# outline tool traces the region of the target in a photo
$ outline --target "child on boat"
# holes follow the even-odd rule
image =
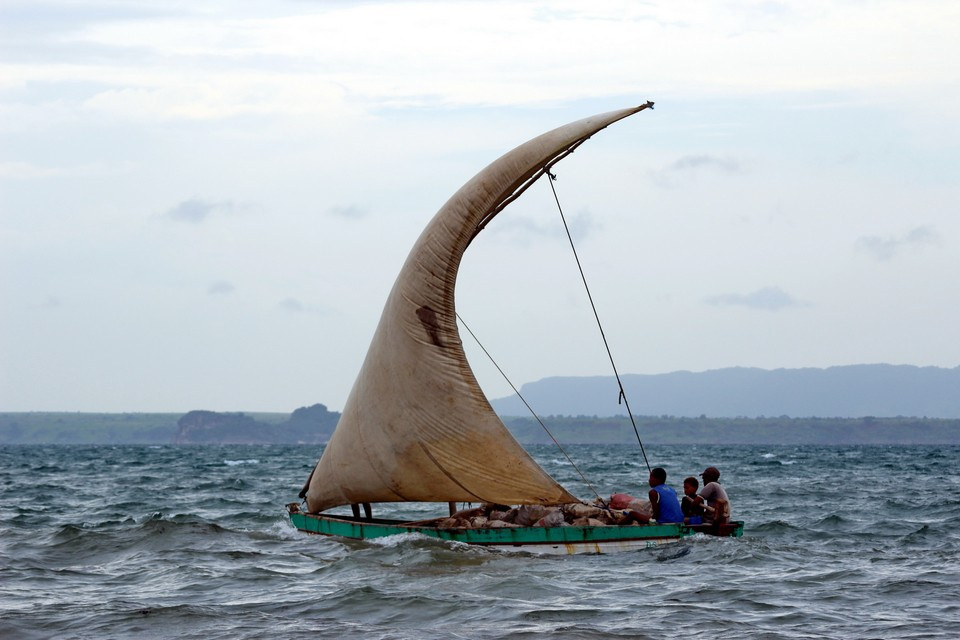
[[[684,523],[692,525],[702,524],[703,520],[704,508],[703,498],[697,495],[697,491],[699,487],[699,483],[697,479],[691,476],[686,478],[683,483],[684,496],[681,501],[681,510],[684,516]]]

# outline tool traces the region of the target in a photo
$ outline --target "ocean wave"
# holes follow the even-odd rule
[[[247,459],[233,460],[227,459],[222,462],[228,466],[253,465],[261,464],[259,459]]]
[[[612,555],[551,556],[490,550],[409,533],[365,542],[303,534],[293,528],[282,507],[293,500],[316,459],[300,447],[83,448],[0,449],[0,637],[23,638],[280,638],[320,637],[357,638],[609,638],[682,634],[694,638],[921,637],[954,639],[960,611],[955,592],[960,581],[960,503],[955,490],[960,447],[944,448],[933,457],[928,447],[763,447],[697,446],[696,461],[719,466],[737,518],[747,521],[742,539],[720,539],[698,535],[672,546]],[[598,486],[642,487],[647,479],[643,460],[623,459],[617,446],[578,448]],[[655,463],[671,470],[689,467],[692,447],[663,447]],[[890,473],[909,468],[913,503],[890,493]],[[549,473],[571,475],[554,450],[542,447],[534,456]],[[398,504],[376,506],[380,516],[413,509],[418,520],[439,506]]]

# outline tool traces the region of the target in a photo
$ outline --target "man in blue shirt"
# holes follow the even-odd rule
[[[633,522],[646,523],[653,519],[658,523],[682,523],[684,519],[677,495],[674,489],[666,484],[667,473],[663,468],[657,467],[650,472],[649,483],[651,489],[648,494],[651,505],[652,513],[650,517],[638,512],[630,510],[625,512],[624,517],[618,524],[629,524]]]

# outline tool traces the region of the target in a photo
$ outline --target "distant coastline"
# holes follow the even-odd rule
[[[764,370],[740,367],[701,372],[621,376],[642,441],[652,444],[877,445],[903,444],[960,445],[960,367],[947,368],[876,364],[826,368]],[[330,438],[341,415],[319,403],[286,413],[219,412],[196,410],[185,414],[147,413],[0,412],[0,445],[35,444],[133,444],[166,445],[283,444],[323,445]],[[566,444],[635,444],[635,429],[617,400],[616,380],[610,376],[548,378],[524,385],[521,391],[559,442]],[[551,438],[515,395],[490,402],[517,439],[524,444],[549,443]]]
[[[193,411],[186,414],[152,413],[73,413],[51,412],[0,413],[0,446],[23,445],[157,445],[298,444],[321,447],[330,437],[340,414],[328,411],[322,404],[299,409],[291,414]],[[960,419],[905,418],[793,418],[785,416],[771,418],[641,417],[634,418],[644,444],[678,444],[849,445],[960,445]],[[632,423],[626,417],[549,416],[541,418],[560,444],[636,444]],[[522,444],[550,443],[551,439],[534,418],[503,417],[505,424]]]
[[[960,368],[922,367],[907,365],[863,364],[824,368],[774,369],[736,367],[698,372],[682,371],[655,375],[623,374],[621,378],[633,415],[726,418],[745,417],[754,418],[775,416],[857,418],[868,416],[893,419],[898,416],[960,419]],[[540,415],[601,416],[626,415],[625,407],[619,401],[617,380],[612,376],[551,377],[525,384],[519,389],[524,398]],[[497,414],[508,416],[527,416],[525,404],[514,395],[490,401]]]
[[[322,403],[306,407],[301,407],[290,414],[270,413],[218,412],[196,410],[185,414],[163,413],[80,413],[58,412],[0,412],[0,445],[33,444],[213,445],[239,444],[322,444],[328,440],[340,416],[339,412],[330,412]]]

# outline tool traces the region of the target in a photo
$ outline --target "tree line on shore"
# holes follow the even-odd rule
[[[74,413],[50,412],[0,413],[0,445],[37,444],[137,444],[165,445],[286,444],[323,445],[332,434],[340,415],[321,404],[298,408],[293,414],[192,411],[185,414],[129,413]],[[708,417],[641,416],[634,419],[642,441],[651,444],[766,444],[770,445],[835,444],[924,444],[939,445],[960,444],[960,419],[941,419],[906,417],[881,418],[763,417],[712,418]],[[522,444],[552,443],[551,435],[562,444],[625,444],[637,442],[633,425],[627,417],[566,416],[549,416],[541,418],[549,433],[533,417],[504,417],[504,423]]]

